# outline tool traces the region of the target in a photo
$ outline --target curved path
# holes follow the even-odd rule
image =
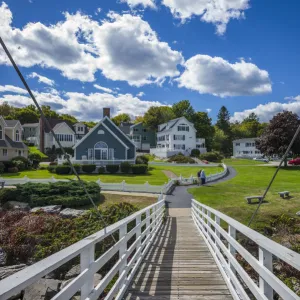
[[[191,208],[191,203],[192,195],[187,192],[188,189],[193,187],[197,187],[197,185],[191,185],[187,186],[176,186],[172,194],[166,196],[166,207],[169,208]],[[205,185],[209,186],[229,180],[235,177],[237,173],[235,169],[231,167],[228,166],[229,174],[228,172],[227,176],[221,179],[212,182]]]

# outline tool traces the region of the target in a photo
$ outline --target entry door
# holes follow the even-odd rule
[[[108,150],[106,149],[101,149],[101,159],[104,160],[108,160]]]

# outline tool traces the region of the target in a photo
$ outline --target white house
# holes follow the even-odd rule
[[[235,157],[239,157],[252,158],[257,157],[262,155],[260,151],[257,149],[255,145],[256,138],[245,138],[243,139],[234,140],[233,143],[233,156]]]
[[[181,153],[185,155],[189,155],[193,149],[199,149],[201,153],[206,153],[205,143],[205,139],[196,138],[196,130],[194,127],[193,123],[189,122],[185,117],[181,117],[160,125],[159,124],[157,135],[157,144],[156,148],[150,149],[150,153],[155,155],[159,157],[169,157],[176,154]]]

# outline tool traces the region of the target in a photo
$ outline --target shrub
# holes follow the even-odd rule
[[[51,173],[56,173],[56,167],[58,166],[54,165],[49,165],[47,168],[47,170]]]
[[[147,172],[148,168],[148,166],[144,164],[135,164],[137,165],[132,165],[131,167],[133,175],[134,174],[145,174]]]
[[[130,173],[131,169],[131,164],[128,162],[123,162],[120,164],[120,168],[121,172],[126,174]]]
[[[33,168],[36,168],[34,169],[38,168],[40,161],[41,163],[42,157],[39,153],[29,153],[28,158],[32,163]]]
[[[61,165],[57,165],[55,169],[57,175],[58,174],[63,175],[70,174],[71,168],[72,167]]]
[[[19,171],[24,171],[26,169],[25,165],[22,161],[18,160],[15,160],[14,162],[16,169],[17,167]]]
[[[149,160],[148,156],[144,155],[139,155],[141,156],[137,156],[136,159],[135,163],[138,164],[148,165]]]
[[[82,165],[82,171],[86,173],[90,173],[89,174],[94,172],[96,169],[96,165],[94,164],[89,164],[85,165]]]
[[[73,164],[73,166],[77,173],[80,173],[81,171],[81,165],[79,164]]]
[[[0,190],[0,205],[2,205],[7,202],[10,201],[16,201],[18,194],[19,193],[17,189],[7,189],[5,188]]]
[[[55,166],[59,164],[56,162],[51,162],[50,161],[49,166]]]
[[[223,159],[222,155],[219,154],[221,153],[215,152],[206,152],[208,153],[201,154],[200,157],[201,160],[206,160],[210,162],[221,162],[222,158]]]
[[[200,150],[198,149],[192,149],[191,153],[191,157],[198,157],[200,154]]]
[[[10,160],[14,163],[16,161],[22,161],[24,164],[25,169],[27,169],[29,165],[29,160],[26,158],[22,156],[17,156],[13,158]]]
[[[98,174],[103,174],[107,171],[106,170],[104,166],[100,166],[98,169]]]
[[[171,156],[168,160],[168,162],[184,163],[188,163],[193,164],[196,162],[190,157],[187,157],[180,153],[179,154]]]
[[[5,168],[5,167],[4,163],[0,162],[0,174],[2,174],[4,172]]]
[[[17,167],[10,167],[12,168],[8,168],[8,173],[18,173],[19,171]]]
[[[67,166],[69,166],[70,165],[68,161],[64,161],[62,164],[62,165]]]
[[[114,174],[118,172],[119,170],[119,165],[106,165],[106,169],[108,173],[109,171],[109,173]]]

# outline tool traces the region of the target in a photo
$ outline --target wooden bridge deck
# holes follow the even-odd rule
[[[213,300],[224,299],[233,299],[223,278],[208,248],[196,228],[191,217],[186,216],[184,217],[168,217],[166,222],[162,227],[149,251],[146,255],[133,281],[129,287],[126,296],[123,298],[127,300],[150,299],[159,299],[163,300],[170,299],[209,299]]]

